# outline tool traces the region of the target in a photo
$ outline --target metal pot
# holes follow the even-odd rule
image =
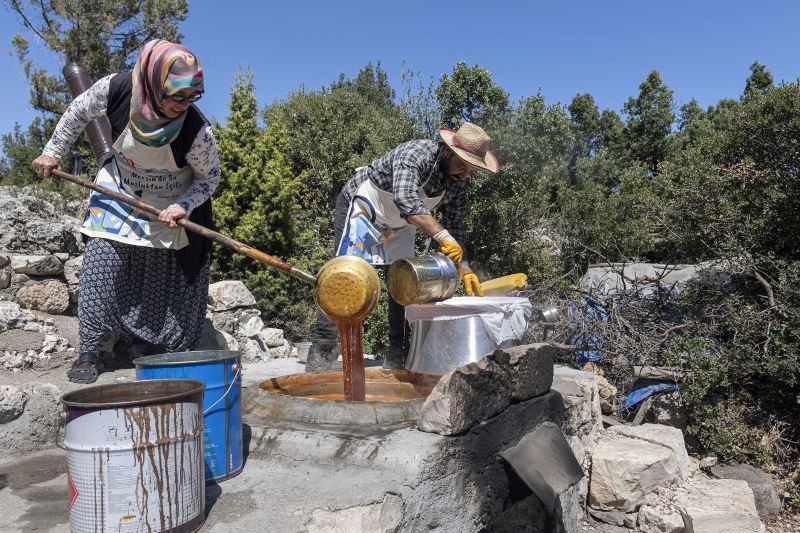
[[[472,316],[459,319],[442,321],[416,320],[411,323],[412,333],[409,353],[406,360],[405,368],[415,372],[430,374],[443,375],[465,364],[477,361],[498,348],[506,348],[520,344],[522,340],[509,340],[497,346],[487,334],[480,317]]]
[[[317,276],[315,291],[315,298],[319,307],[326,316],[335,322],[343,321],[352,322],[360,322],[370,314],[377,304],[380,296],[380,281],[373,267],[363,259],[352,256],[339,256],[328,261],[320,270]]]
[[[387,280],[388,289],[393,299],[401,305],[417,304],[440,301],[451,298],[458,286],[459,278],[455,265],[448,257],[441,254],[421,256],[398,260],[393,263],[389,269]]]
[[[412,333],[409,351],[404,368],[416,372],[440,375],[448,373],[463,365],[478,361],[488,354],[499,348],[507,348],[522,344],[522,339],[511,339],[497,345],[488,334],[479,316],[470,316],[451,320],[414,320],[410,322]],[[555,307],[548,305],[534,307],[532,315],[528,322],[528,327],[532,323],[540,327],[549,328],[559,320],[559,313]]]

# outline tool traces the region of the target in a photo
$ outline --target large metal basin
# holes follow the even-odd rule
[[[412,333],[410,348],[405,367],[410,371],[429,374],[442,375],[448,373],[461,366],[479,360],[496,349],[519,345],[521,340],[510,340],[497,345],[487,334],[480,318],[475,316],[451,320],[434,321],[426,320],[411,321]]]

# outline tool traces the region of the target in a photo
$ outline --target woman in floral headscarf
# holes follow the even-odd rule
[[[80,232],[88,238],[80,277],[78,309],[80,346],[79,356],[67,374],[72,382],[91,383],[97,379],[100,345],[105,336],[136,338],[167,352],[193,350],[199,342],[205,315],[211,247],[206,240],[184,231],[175,221],[185,217],[207,226],[211,221],[210,197],[219,183],[219,160],[211,127],[193,104],[203,95],[203,72],[195,56],[185,46],[156,39],[145,44],[132,71],[105,76],[73,101],[61,119],[42,154],[32,164],[42,178],[50,174],[91,119],[106,115],[112,124],[113,151],[97,174],[96,183],[125,195],[136,196],[162,210],[158,220],[94,191]]]

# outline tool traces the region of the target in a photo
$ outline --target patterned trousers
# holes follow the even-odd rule
[[[104,335],[110,333],[120,336],[130,336],[162,348],[167,352],[193,350],[200,341],[206,310],[210,261],[209,257],[193,283],[189,283],[178,263],[176,250],[141,247],[100,238],[93,238],[87,243],[80,277],[78,310],[80,354],[98,354]]]

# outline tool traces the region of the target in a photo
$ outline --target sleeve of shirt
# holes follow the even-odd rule
[[[418,190],[420,186],[422,169],[420,163],[409,154],[404,157],[400,157],[393,163],[392,184],[392,189],[395,203],[400,211],[402,218],[412,215],[430,215],[431,211],[427,207],[422,201],[419,196]]]
[[[467,182],[459,182],[456,189],[451,193],[450,197],[445,199],[441,204],[442,214],[442,224],[447,231],[463,246],[465,240],[464,221],[466,208],[467,190]]]
[[[99,80],[87,90],[72,101],[58,123],[50,139],[44,149],[43,154],[61,160],[91,120],[97,117],[105,115],[107,107],[110,83],[113,73]]]
[[[192,183],[173,205],[179,206],[189,212],[209,199],[218,186],[220,179],[220,161],[214,136],[210,125],[205,125],[198,133],[186,155],[186,161],[193,168],[194,178]]]

